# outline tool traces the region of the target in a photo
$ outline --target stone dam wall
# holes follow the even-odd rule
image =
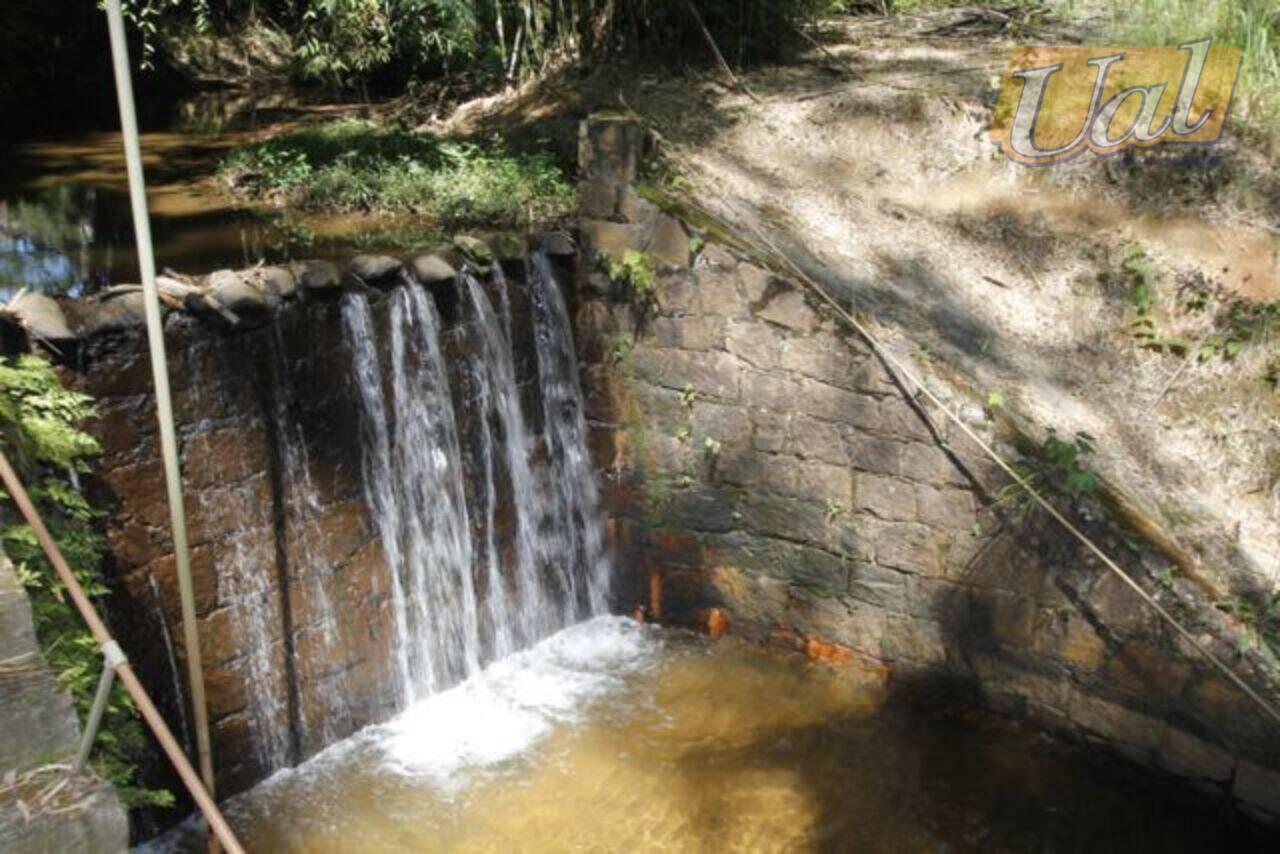
[[[391,298],[398,288],[426,288],[442,320],[441,345],[457,417],[468,502],[481,487],[475,379],[469,368],[479,348],[476,326],[455,271],[468,263],[461,251],[452,250],[402,266],[396,259],[363,257],[342,268],[323,262],[193,279],[206,292],[223,290],[217,307],[173,305],[164,324],[182,464],[192,566],[219,795],[231,795],[367,725],[392,717],[402,699],[398,694],[390,572],[366,496],[360,394],[353,368],[352,340],[343,322],[342,296],[355,291],[367,299],[383,374],[391,373],[387,343]],[[104,452],[89,488],[95,506],[107,508],[108,576],[118,585],[107,612],[122,644],[179,738],[191,739],[180,606],[142,312],[113,309],[110,302],[137,298],[127,289],[89,307],[66,307],[70,335],[60,341],[67,380],[95,398],[98,416],[88,427]],[[537,369],[522,257],[469,262],[513,333],[516,378],[533,434],[541,431]],[[497,506],[494,537],[501,555],[512,554],[512,507],[504,498]],[[77,326],[75,312],[113,319]],[[481,519],[472,514],[473,537],[479,541]]]
[[[577,326],[595,445],[623,575],[617,586],[624,606],[651,609],[659,591],[662,620],[790,644],[812,656],[876,670],[903,684],[964,685],[997,709],[1017,714],[1233,800],[1255,816],[1280,817],[1280,728],[1158,619],[1138,597],[1048,519],[1011,517],[993,504],[1009,480],[941,415],[928,416],[859,338],[795,283],[773,275],[758,260],[714,244],[701,247],[677,222],[640,197],[631,185],[643,145],[638,130],[625,124],[599,123],[583,131],[582,239]],[[1191,618],[1202,639],[1264,693],[1270,683],[1264,660],[1242,651],[1239,629],[1204,605]],[[1146,580],[1170,576],[1170,563],[1122,527],[1102,518],[1087,527],[1091,536]],[[657,273],[653,293],[638,301],[603,271],[629,251],[643,251]],[[984,408],[937,375],[928,379],[990,443],[1000,439]],[[1178,596],[1150,582],[1148,587],[1180,615]]]
[[[772,274],[759,259],[714,243],[699,245],[685,224],[643,200],[633,188],[644,140],[635,127],[594,121],[583,127],[579,226],[576,243],[562,232],[540,240],[561,271],[574,324],[592,455],[608,512],[616,610],[776,643],[908,686],[959,686],[991,705],[1189,782],[1264,818],[1280,817],[1280,733],[1240,693],[1174,637],[1135,595],[1044,520],[1005,518],[992,505],[1006,481],[941,418],[928,419],[867,347],[794,283]],[[344,293],[364,293],[377,328],[386,328],[389,296],[398,288],[427,288],[438,312],[470,491],[480,466],[467,361],[476,351],[474,328],[453,274],[468,259],[510,324],[518,383],[533,436],[542,435],[535,352],[520,248],[498,251],[506,278],[497,278],[483,248],[465,241],[454,254],[401,261],[363,256],[342,267],[320,262],[168,282],[166,320],[220,794],[229,795],[396,710],[392,613],[386,559],[365,499],[357,387],[340,308]],[[106,509],[112,576],[119,586],[108,617],[176,732],[187,732],[180,617],[139,297],[128,288],[86,305],[30,304],[21,329],[57,346],[69,380],[97,398],[100,416],[90,428],[105,448],[92,498]],[[1159,576],[1168,563],[1116,525],[1097,519],[1089,533],[1147,578]],[[1232,645],[1231,627],[1205,616],[1196,629],[1253,684],[1267,684],[1255,658]],[[997,428],[961,387],[932,375],[970,425],[995,442]],[[631,250],[655,273],[650,293],[605,272]],[[261,701],[271,697],[279,751],[264,759]],[[510,507],[499,508],[497,535],[505,562],[513,552]],[[237,617],[251,607],[267,617],[248,624]]]

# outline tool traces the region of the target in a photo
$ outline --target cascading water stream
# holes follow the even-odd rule
[[[312,671],[305,674],[309,688],[317,694],[319,704],[302,703],[299,712],[301,726],[314,743],[329,743],[340,730],[339,724],[350,719],[345,674],[318,672],[316,667],[339,657],[342,642],[327,585],[334,576],[334,568],[318,553],[315,545],[324,541],[320,523],[321,502],[311,476],[310,460],[300,425],[294,416],[295,394],[285,358],[285,345],[278,325],[273,327],[271,376],[273,405],[272,422],[279,459],[288,534],[293,546],[294,575],[304,571],[310,579],[309,613],[301,615],[302,631],[318,633],[325,656],[307,655],[302,660]],[[321,712],[312,719],[309,712],[314,708]]]
[[[547,259],[535,257],[530,266],[533,319],[549,456],[546,471],[535,469],[532,436],[517,384],[505,280],[495,278],[504,312],[496,312],[482,284],[465,272],[455,283],[475,322],[475,342],[465,366],[475,396],[464,403],[477,417],[478,435],[473,436],[479,479],[472,491],[475,508],[467,507],[457,423],[440,343],[441,323],[432,297],[410,282],[389,294],[385,335],[380,337],[368,296],[348,293],[341,309],[359,395],[365,499],[379,534],[389,572],[395,635],[394,650],[402,708],[477,673],[483,663],[522,649],[578,620],[604,612],[608,572],[599,502],[586,449],[586,428],[568,315]],[[510,507],[512,548],[504,550],[497,537],[499,508]]]
[[[291,752],[286,692],[278,683],[284,681],[275,662],[280,641],[273,629],[280,624],[273,559],[260,546],[264,531],[270,531],[271,519],[267,508],[248,501],[240,504],[245,509],[229,539],[233,546],[218,553],[215,570],[218,581],[218,598],[229,610],[236,637],[244,639],[244,660],[242,665],[245,682],[253,689],[246,691],[246,711],[259,765],[270,771],[288,765]]]
[[[485,474],[484,490],[487,514],[486,554],[491,593],[487,604],[493,627],[495,657],[505,656],[540,639],[562,626],[546,588],[539,580],[539,567],[548,559],[548,546],[539,527],[537,483],[530,464],[533,441],[520,406],[520,395],[515,376],[514,357],[508,335],[509,319],[499,320],[481,284],[469,273],[462,277],[474,313],[480,345],[470,363],[477,383]],[[493,528],[499,485],[495,474],[497,445],[503,447],[504,472],[508,481],[515,526],[514,596],[508,594],[499,566]],[[505,293],[506,281],[499,278],[495,284]]]
[[[343,310],[362,401],[363,434],[365,438],[366,499],[375,517],[392,577],[402,698],[407,704],[480,670],[478,602],[472,575],[472,553],[461,458],[450,390],[439,342],[440,319],[432,302],[419,287],[400,287],[390,296],[389,331],[391,421],[382,398],[381,380],[367,304],[362,296],[349,296]]]
[[[362,448],[362,473],[366,501],[377,528],[390,578],[395,640],[394,653],[401,703],[408,702],[408,689],[412,682],[409,645],[408,604],[400,569],[404,562],[401,540],[400,504],[395,493],[392,474],[391,431],[382,385],[382,370],[377,351],[373,320],[367,299],[363,294],[350,293],[344,297],[342,308],[344,332],[351,354],[354,379],[360,398],[360,417]]]
[[[588,449],[585,410],[569,316],[563,297],[547,256],[537,252],[526,261],[526,272],[533,309],[539,381],[542,395],[545,439],[549,458],[546,485],[550,506],[549,527],[555,539],[549,552],[564,583],[566,594],[562,626],[606,611],[611,568],[604,538],[603,516]]]

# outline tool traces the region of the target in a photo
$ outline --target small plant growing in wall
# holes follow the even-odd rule
[[[623,297],[637,307],[644,314],[648,314],[657,309],[656,276],[646,254],[633,249],[626,249],[620,258],[615,259],[602,256],[606,272],[611,282],[620,290]]]
[[[1088,466],[1088,458],[1094,451],[1093,438],[1082,430],[1069,439],[1063,438],[1051,427],[1043,442],[1014,463],[1014,468],[1021,479],[1034,489],[1059,504],[1088,512],[1092,510],[1100,482],[1098,477]],[[997,502],[1017,516],[1026,516],[1036,505],[1022,485],[1015,482],[1004,487],[998,495]]]

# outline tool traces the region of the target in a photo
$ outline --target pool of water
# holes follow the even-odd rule
[[[250,852],[568,851],[1161,852],[1276,850],[1263,831],[1217,811],[1194,795],[1022,726],[933,694],[893,690],[874,670],[808,663],[799,657],[728,639],[715,641],[606,616],[572,627],[529,650],[496,663],[480,676],[418,704],[391,722],[364,731],[227,803],[227,816]],[[180,828],[150,850],[201,851],[190,828]]]
[[[264,261],[349,256],[352,249],[388,248],[418,225],[402,218],[304,213],[246,203],[229,192],[216,175],[221,161],[235,146],[354,109],[351,105],[304,102],[301,98],[274,96],[264,103],[250,100],[223,109],[211,120],[208,107],[198,100],[162,117],[145,119],[141,140],[157,266],[195,275]],[[106,285],[138,282],[139,276],[120,133],[91,130],[61,136],[12,144],[0,150],[0,300],[24,288],[78,297]]]

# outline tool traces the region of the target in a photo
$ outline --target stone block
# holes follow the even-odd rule
[[[699,288],[694,276],[685,272],[668,272],[658,275],[657,295],[661,314],[665,316],[677,316],[698,313],[697,308],[700,297]]]
[[[915,488],[919,520],[927,525],[959,532],[969,532],[977,520],[973,507],[973,499],[971,493],[957,489],[939,489],[929,485],[919,484]]]
[[[772,280],[772,274],[768,271],[749,263],[743,263],[738,266],[737,279],[741,287],[741,292],[746,304],[757,305],[762,302]]]
[[[1184,659],[1181,650],[1174,646],[1158,646],[1141,639],[1135,639],[1126,643],[1111,657],[1106,666],[1106,676],[1113,685],[1136,695],[1157,698],[1175,699],[1180,696],[1191,674],[1191,669]]]
[[[689,235],[680,221],[668,215],[660,213],[652,220],[649,236],[643,248],[655,266],[664,267],[687,268],[689,264]]]
[[[941,449],[931,444],[906,443],[901,446],[900,457],[900,473],[905,477],[923,483],[940,486],[944,484],[959,486],[967,485],[967,481],[962,478],[956,482],[954,465]]]
[[[848,425],[863,431],[884,432],[879,403],[874,397],[853,393],[812,379],[801,379],[800,397],[792,404],[800,412],[829,421]]]
[[[885,629],[881,647],[882,656],[888,660],[904,659],[918,664],[935,665],[946,663],[947,653],[942,628],[937,622],[893,615],[889,615],[885,622]]]
[[[702,353],[690,351],[644,349],[636,349],[632,356],[632,365],[637,377],[674,391],[682,391],[689,385],[698,395],[725,401],[735,401],[738,397],[738,382],[742,363],[727,353],[717,352]]]
[[[578,153],[579,166],[583,175],[590,178],[600,178],[616,184],[630,184],[635,180],[639,163],[644,152],[644,129],[638,123],[622,118],[591,117],[580,122]]]
[[[908,522],[916,519],[916,501],[915,490],[911,484],[895,478],[865,473],[858,473],[853,477],[854,487],[853,508],[861,512],[868,512],[882,519],[894,521]]]
[[[1263,767],[1247,760],[1241,760],[1236,769],[1232,792],[1233,796],[1248,806],[1265,811],[1273,816],[1280,816],[1280,771]]]
[[[1165,729],[1156,749],[1156,760],[1162,768],[1178,776],[1204,779],[1216,782],[1225,782],[1231,779],[1236,767],[1235,759],[1221,748],[1170,725]],[[1280,776],[1275,783],[1280,786]]]
[[[1158,721],[1120,705],[1106,701],[1091,694],[1076,690],[1070,693],[1067,712],[1071,722],[1089,733],[1113,744],[1130,758],[1145,764],[1149,763],[1163,733],[1164,726]]]
[[[849,596],[861,602],[877,606],[896,613],[907,613],[909,603],[908,580],[910,576],[899,572],[881,567],[871,562],[859,560],[848,561],[846,589]]]
[[[822,504],[801,499],[749,491],[742,498],[740,511],[744,528],[760,534],[796,541],[821,541],[825,530],[826,509]]]
[[[775,453],[785,450],[790,443],[789,434],[790,416],[764,411],[756,411],[750,416],[753,423],[752,446],[756,450]]]
[[[580,216],[590,219],[612,220],[619,215],[618,210],[622,195],[630,188],[616,182],[597,177],[581,181],[577,188],[577,210]]]
[[[839,339],[830,334],[813,334],[786,338],[780,356],[779,363],[782,368],[825,383],[851,391],[859,391],[858,385],[850,382],[852,361],[855,357]]]
[[[627,250],[640,250],[642,246],[641,240],[642,236],[637,226],[601,220],[590,220],[582,223],[580,227],[584,248],[589,252],[599,254],[613,260],[620,260]]]
[[[829,507],[837,509],[849,507],[853,491],[853,480],[851,472],[844,466],[838,466],[815,460],[793,460],[794,480],[792,491],[794,495],[826,503]]]
[[[714,270],[699,270],[697,276],[698,308],[704,314],[711,315],[730,320],[746,321],[750,319],[749,307],[738,290],[736,279],[730,271]]]
[[[937,546],[927,527],[914,522],[894,522],[866,519],[864,523],[868,536],[874,545],[875,561],[881,565],[907,572],[936,576],[941,573]]]
[[[763,371],[774,371],[778,366],[783,340],[776,330],[761,324],[749,321],[727,320],[725,326],[724,345],[727,351],[738,357],[753,367]]]
[[[812,331],[819,323],[819,317],[808,305],[802,293],[794,290],[788,290],[777,294],[770,299],[754,306],[754,313],[757,318],[783,327],[797,333],[806,334]]]
[[[745,371],[742,377],[742,398],[744,403],[752,407],[782,413],[791,413],[796,411],[800,406],[801,388],[798,383],[784,375],[754,371]]]
[[[721,444],[720,453],[745,449],[751,445],[752,425],[750,418],[741,407],[721,404],[704,400],[696,400],[693,406],[691,423],[694,442],[700,443],[706,438],[712,438]]]
[[[891,439],[854,432],[846,433],[846,444],[849,462],[855,470],[886,475],[898,475],[902,469],[902,462],[904,450],[907,446]]]
[[[802,415],[791,418],[792,449],[798,456],[844,467],[848,465],[848,456],[841,426]]]

